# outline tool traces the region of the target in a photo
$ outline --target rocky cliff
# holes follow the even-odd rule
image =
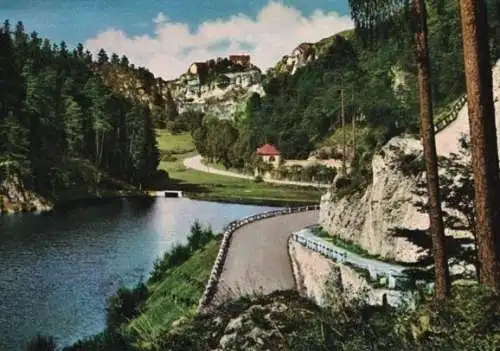
[[[25,188],[22,182],[16,178],[11,178],[0,183],[0,212],[11,213],[26,211],[43,212],[52,210],[53,205],[47,200],[33,192]]]
[[[419,212],[414,204],[421,199],[415,194],[418,179],[424,175],[419,173],[404,172],[405,164],[407,169],[409,160],[416,160],[421,157],[422,151],[420,141],[414,138],[401,136],[393,138],[372,158],[372,182],[364,191],[339,199],[330,191],[321,197],[320,223],[331,235],[335,235],[358,244],[373,254],[404,262],[416,262],[426,251],[406,238],[394,236],[392,230],[398,227],[413,230],[425,230],[428,226],[428,216]],[[459,153],[458,141],[461,136],[468,134],[468,117],[466,104],[452,123],[436,135],[436,145],[439,156],[448,156],[452,153]],[[497,127],[497,133],[500,134],[500,60],[493,70]],[[470,236],[467,232],[452,230],[446,228],[447,235],[458,237]]]
[[[180,113],[189,109],[201,111],[209,115],[213,115],[222,118],[231,118],[237,111],[245,106],[246,101],[251,94],[256,93],[262,96],[264,95],[264,90],[262,84],[262,76],[259,68],[253,67],[251,69],[233,72],[223,72],[210,77],[203,82],[198,75],[189,74],[185,74],[175,80],[167,82],[161,87],[162,95],[169,89],[176,103]]]
[[[352,268],[343,264],[338,264],[331,260],[315,252],[310,250],[294,240],[290,240],[289,245],[289,253],[292,263],[292,268],[298,291],[300,295],[310,299],[320,306],[345,301],[365,295],[368,303],[375,305],[379,305],[383,303],[383,294],[390,294],[390,290],[379,288],[375,289],[358,273]]]
[[[284,73],[293,74],[300,68],[317,59],[326,53],[329,48],[342,38],[346,39],[351,38],[353,34],[353,30],[348,30],[323,39],[315,43],[302,43],[295,48],[290,54],[286,55],[270,70],[269,74]]]
[[[177,79],[168,81],[155,77],[148,71],[142,68],[124,67],[117,65],[106,64],[99,67],[107,85],[111,87],[114,91],[133,101],[146,105],[152,111],[155,107],[166,108],[169,92],[172,97],[179,113],[189,110],[201,111],[207,114],[216,116],[220,118],[232,118],[236,113],[244,108],[248,97],[255,92],[263,97],[262,75],[260,69],[253,65],[249,64],[245,66],[237,65],[232,65],[230,61],[222,59],[217,61],[211,60],[201,64],[208,66],[206,72],[190,72],[191,67]]]

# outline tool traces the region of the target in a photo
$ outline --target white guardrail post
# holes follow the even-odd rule
[[[315,210],[319,209],[319,203],[312,206],[294,207],[290,207],[278,210],[274,210],[245,217],[239,220],[231,222],[224,232],[222,237],[221,244],[216,260],[212,269],[204,292],[199,302],[198,311],[200,313],[204,312],[208,307],[214,297],[217,290],[217,286],[229,248],[231,238],[233,233],[242,226],[262,219],[283,215],[311,210]]]

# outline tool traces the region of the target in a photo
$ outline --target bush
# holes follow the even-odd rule
[[[187,245],[183,245],[177,244],[169,251],[164,254],[163,258],[156,260],[150,276],[150,282],[157,282],[161,280],[169,269],[179,266],[190,258],[193,252],[205,246],[214,236],[211,228],[209,227],[203,228],[197,219],[191,227]]]
[[[423,158],[418,155],[414,154],[400,154],[398,160],[400,165],[400,169],[402,173],[406,176],[416,176],[424,171],[425,167],[424,163]]]
[[[190,232],[192,233],[188,237],[188,246],[192,252],[193,252],[205,246],[213,237],[213,233],[210,227],[203,228],[197,219],[192,226]]]
[[[259,175],[255,177],[254,180],[255,183],[259,183],[263,182],[263,180],[262,176]]]
[[[189,247],[177,244],[169,251],[165,253],[162,259],[158,259],[154,262],[154,266],[150,276],[150,282],[155,282],[160,281],[168,270],[181,264],[187,260],[191,255],[191,251]]]
[[[120,326],[139,315],[141,311],[142,307],[148,296],[148,289],[144,283],[140,282],[134,289],[130,289],[123,287],[119,288],[116,294],[108,299],[107,316],[107,328],[112,331],[116,331],[119,330]]]

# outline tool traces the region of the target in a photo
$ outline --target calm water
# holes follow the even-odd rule
[[[146,279],[153,266],[153,261],[175,243],[184,243],[191,224],[197,218],[203,223],[210,223],[214,230],[219,230],[230,221],[269,209],[268,207],[239,205],[176,199],[159,198],[155,200],[147,199],[120,199],[94,205],[75,207],[41,215],[27,214],[0,216],[0,351],[21,350],[28,339],[38,332],[55,336],[59,345],[68,345],[79,338],[96,334],[104,328],[106,299],[121,285],[133,286],[142,278]]]

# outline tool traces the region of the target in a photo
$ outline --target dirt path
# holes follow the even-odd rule
[[[207,166],[202,163],[202,156],[198,155],[184,159],[183,163],[186,168],[208,173],[226,176],[246,179],[253,180],[254,177],[230,171],[222,170]],[[271,179],[263,179],[265,182],[286,185],[305,186],[310,187],[314,187],[327,188],[331,185],[327,184],[323,184],[304,182],[291,181]]]

